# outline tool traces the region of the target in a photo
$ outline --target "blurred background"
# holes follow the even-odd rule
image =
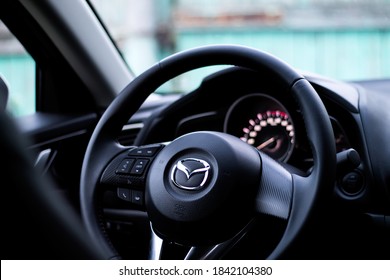
[[[202,45],[220,43],[247,45],[270,53],[284,60],[299,70],[311,72],[337,79],[351,81],[356,80],[390,78],[390,0],[140,0],[89,0],[101,19],[133,73],[137,75],[158,61],[170,54],[186,49]],[[34,83],[34,62],[12,38],[0,22],[0,73],[5,73],[14,93],[18,92],[22,98],[15,97],[10,105],[20,108],[15,110],[19,115],[34,108],[23,108],[22,100],[29,90],[34,87],[27,83]],[[161,88],[159,92],[185,92],[196,86],[204,75],[216,69],[204,69],[179,78]]]

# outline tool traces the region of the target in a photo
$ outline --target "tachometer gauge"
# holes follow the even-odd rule
[[[292,149],[291,149],[294,143],[294,128],[287,113],[282,111],[277,110],[275,111],[269,111],[257,113],[255,118],[249,119],[247,126],[243,127],[243,136],[239,137],[242,140],[271,156],[271,157],[282,161],[288,158]]]
[[[253,94],[242,98],[232,105],[228,112],[225,122],[225,132],[232,134],[275,159],[281,161],[287,161],[292,153],[295,141],[295,133],[294,126],[289,114],[284,106],[277,100],[267,95],[261,94]]]

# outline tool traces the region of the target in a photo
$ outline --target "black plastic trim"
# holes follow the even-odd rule
[[[33,139],[34,144],[38,145],[57,140],[65,138],[68,136],[76,135],[81,133],[87,129],[92,129],[96,123],[98,119],[96,114],[76,115],[66,115],[46,113],[37,113],[35,114],[17,118],[17,123],[22,133],[27,136]]]

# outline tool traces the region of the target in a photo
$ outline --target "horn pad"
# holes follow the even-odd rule
[[[164,239],[185,245],[194,246],[214,244],[222,242],[230,238],[246,225],[253,216],[254,211],[253,198],[259,185],[261,173],[261,160],[260,155],[256,149],[237,138],[227,134],[216,132],[194,132],[178,138],[165,147],[158,155],[154,161],[147,178],[146,187],[146,207],[154,232]]]

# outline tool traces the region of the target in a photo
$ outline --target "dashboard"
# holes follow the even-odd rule
[[[298,106],[289,93],[289,89],[279,82],[267,76],[263,76],[250,70],[237,67],[233,67],[218,72],[206,78],[200,86],[192,92],[185,95],[177,101],[157,112],[152,118],[153,122],[147,124],[148,129],[143,131],[138,137],[137,145],[148,143],[165,142],[170,141],[182,135],[196,131],[208,130],[228,133],[237,137],[282,163],[286,163],[301,171],[306,172],[312,167],[312,156],[310,144],[307,138],[304,123]],[[333,87],[328,84],[324,87],[312,82],[313,85],[319,93],[325,104],[329,114],[333,129],[337,153],[354,147],[358,151],[363,151],[360,139],[356,137],[357,125],[352,113],[356,108],[355,96],[349,87],[347,99],[342,98],[336,93],[328,89]],[[355,143],[351,142],[350,138],[354,139]]]
[[[389,113],[388,82],[358,83],[349,83],[336,81],[309,73],[304,73],[305,77],[315,89],[325,106],[332,125],[337,155],[336,178],[333,186],[326,190],[321,200],[323,212],[320,220],[322,230],[320,249],[316,240],[313,247],[316,252],[334,253],[333,247],[342,250],[349,256],[357,257],[356,252],[365,252],[383,247],[382,240],[388,240],[388,235],[390,206],[388,202],[390,187],[388,167],[389,150],[386,142],[390,133],[387,127]],[[217,131],[231,134],[275,159],[289,171],[304,176],[311,172],[313,165],[313,156],[300,108],[284,84],[265,74],[237,67],[232,67],[220,71],[205,78],[199,87],[156,108],[143,122],[143,126],[132,145],[142,145],[169,142],[183,135],[197,131]],[[341,157],[352,149],[359,155],[360,165],[351,167]],[[134,115],[133,122],[144,113]],[[368,244],[366,248],[362,248],[362,244]],[[332,240],[327,243],[322,240]]]

